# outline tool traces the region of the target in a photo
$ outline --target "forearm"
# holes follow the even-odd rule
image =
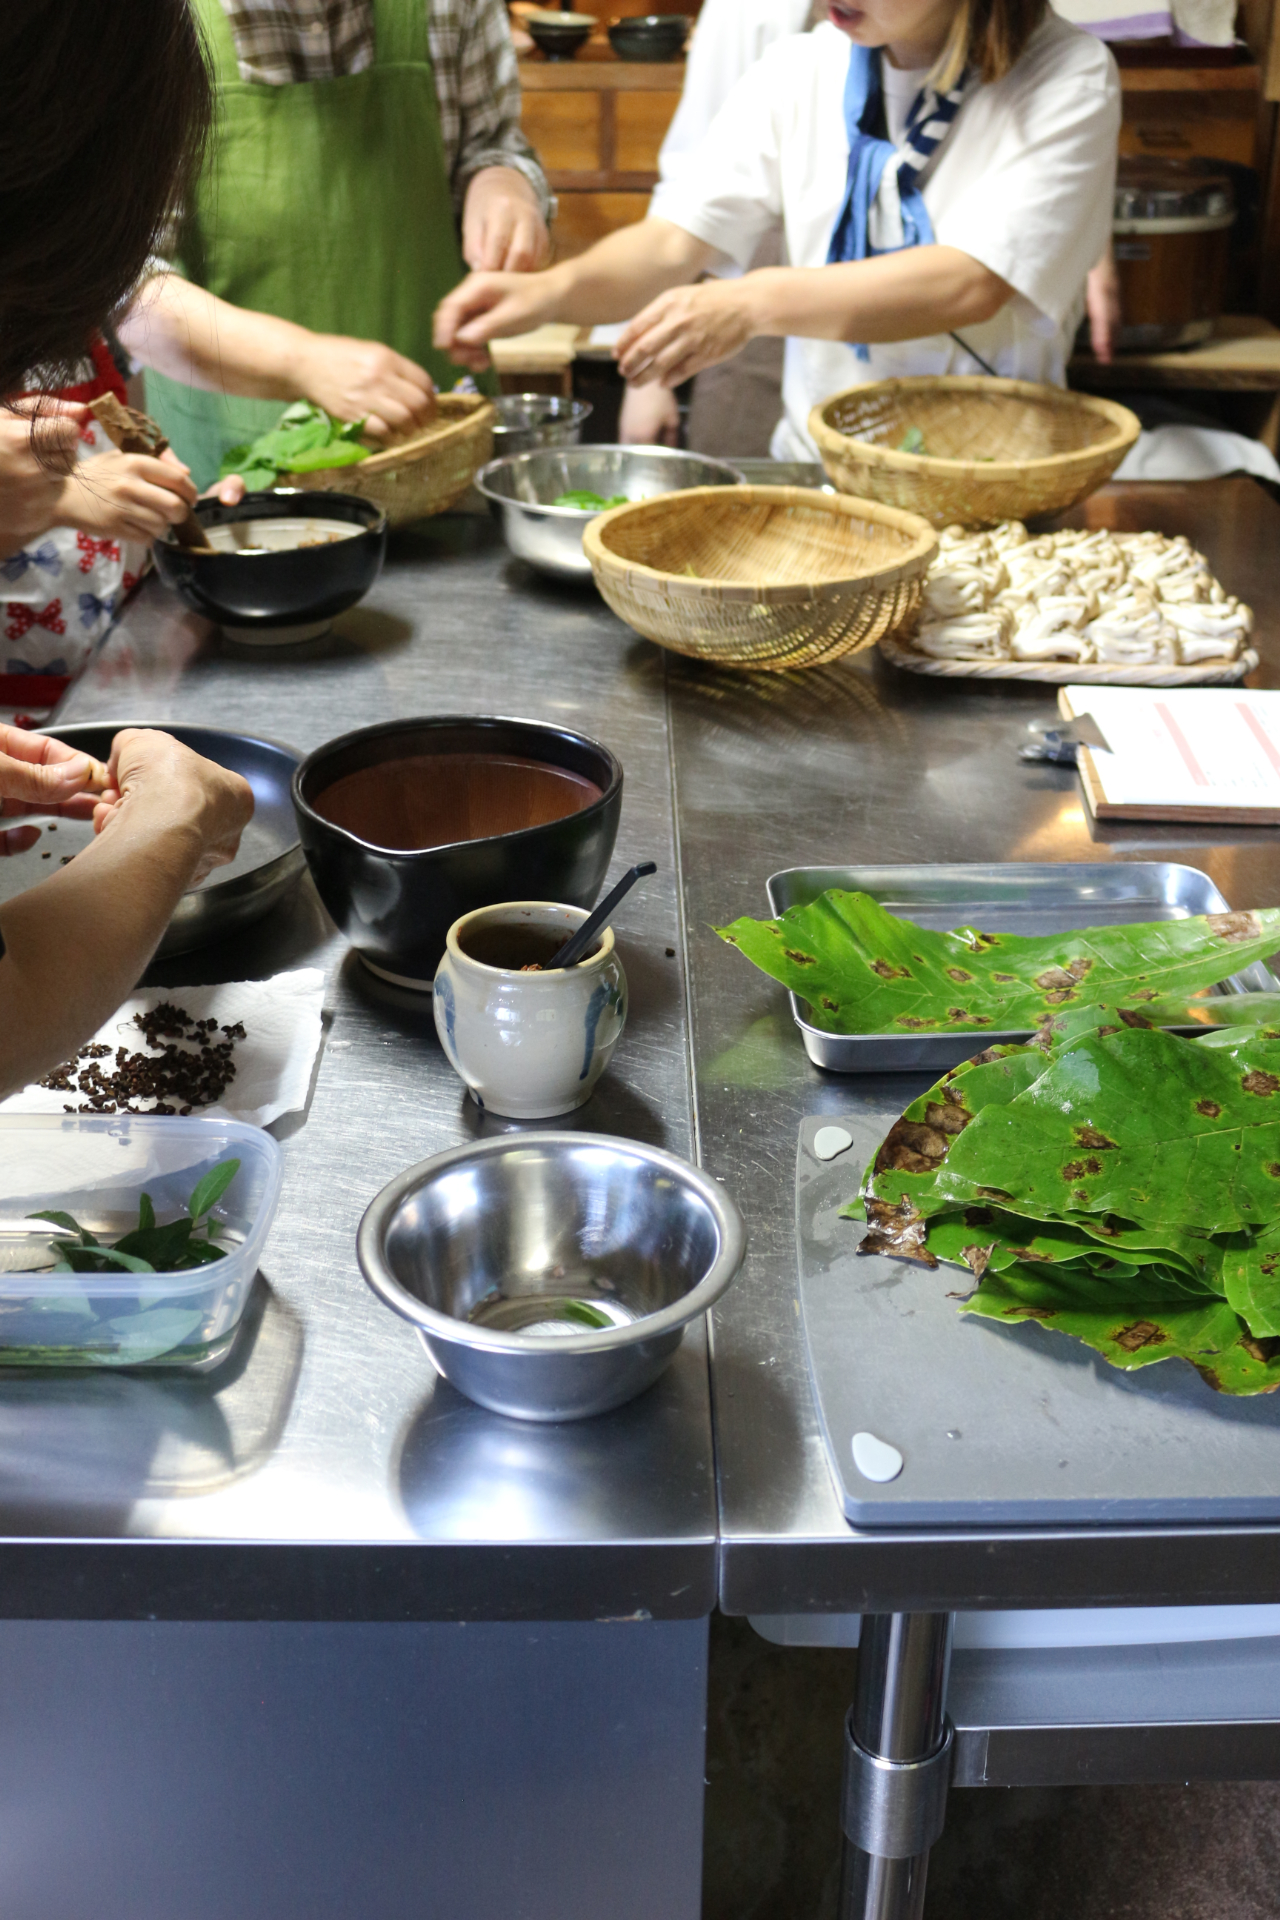
[[[237,308],[172,272],[145,283],[117,330],[122,343],[140,364],[202,389],[256,398],[290,400],[299,394],[299,370],[315,337],[307,329],[275,316]]]
[[[0,915],[5,952],[0,961],[0,1098],[37,1079],[73,1054],[128,996],[152,957],[172,913],[196,869],[201,850],[200,831],[167,820],[165,807],[152,804],[129,815],[127,809],[65,868],[5,905]]]
[[[585,325],[605,324],[629,319],[642,305],[668,289],[695,280],[715,256],[713,249],[669,221],[653,218],[616,230],[583,254],[550,269],[542,278],[553,284],[548,288],[549,304],[554,306],[546,318]]]
[[[1010,285],[959,249],[935,245],[875,256],[868,260],[809,268],[765,268],[744,276],[740,284],[751,311],[754,332],[761,334],[873,343],[925,338],[991,320],[1012,296]]]

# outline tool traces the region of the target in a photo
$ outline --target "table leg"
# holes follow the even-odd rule
[[[954,1617],[946,1613],[900,1613],[863,1617],[856,1693],[847,1721],[842,1819],[844,1837],[839,1912],[840,1920],[922,1920],[929,1851],[942,1831],[951,1764],[951,1734],[945,1711]]]

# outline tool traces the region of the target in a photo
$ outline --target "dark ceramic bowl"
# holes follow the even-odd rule
[[[625,17],[614,22],[608,29],[608,36],[615,52],[621,59],[632,61],[669,61],[680,57],[684,49],[690,22],[685,15],[656,15]]]
[[[154,544],[155,563],[161,579],[195,610],[249,643],[276,644],[321,633],[335,616],[359,601],[378,579],[386,552],[387,518],[381,507],[353,495],[317,490],[285,489],[247,494],[236,507],[209,500],[198,502],[195,511],[207,531],[248,523],[259,531],[263,544],[284,534],[282,523],[304,522],[320,543],[266,551],[201,553],[181,546],[171,536]],[[324,523],[358,528],[356,533],[324,542]]]
[[[539,49],[551,60],[566,60],[572,58],[589,37],[595,25],[594,16],[569,13],[556,14],[548,11],[524,15],[523,24]]]
[[[426,990],[432,980],[452,922],[474,909],[518,898],[552,901],[586,908],[596,901],[612,855],[621,810],[623,770],[615,756],[599,743],[567,729],[504,718],[441,716],[392,721],[345,734],[310,753],[294,774],[292,792],[302,846],[322,902],[367,966],[397,984]],[[585,805],[535,825],[509,828],[524,801],[504,799],[505,813],[491,819],[509,829],[464,838],[455,814],[454,838],[427,847],[407,845],[394,817],[368,817],[369,783],[350,778],[393,763],[445,755],[535,763],[530,781],[576,780]],[[456,760],[431,797],[439,801],[444,833],[454,808],[470,808],[472,829],[481,818],[480,791],[467,788],[466,762]],[[392,798],[394,775],[388,772],[386,785],[371,788]]]

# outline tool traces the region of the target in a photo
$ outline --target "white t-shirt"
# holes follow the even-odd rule
[[[1000,375],[1059,384],[1083,305],[1084,281],[1110,236],[1120,105],[1119,79],[1112,56],[1102,43],[1051,14],[1036,31],[1016,67],[1000,82],[973,87],[924,178],[922,189],[937,241],[968,253],[1012,285],[1016,294],[993,320],[961,330],[977,355]],[[689,166],[655,192],[652,209],[744,267],[768,234],[781,231],[787,262],[802,268],[823,266],[844,192],[849,152],[842,107],[851,43],[826,23],[812,32],[781,40],[733,89]],[[845,343],[791,338],[787,343],[783,393],[785,412],[771,447],[778,459],[814,459],[806,421],[813,405],[855,384],[909,373],[980,372],[978,362],[951,338],[943,336],[872,346],[865,362]]]

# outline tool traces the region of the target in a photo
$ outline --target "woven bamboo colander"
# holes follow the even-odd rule
[[[913,376],[865,384],[836,395],[811,411],[808,424],[829,477],[842,491],[921,514],[936,526],[979,525],[1062,512],[1106,482],[1137,439],[1141,423],[1127,408],[1103,398],[1040,384],[981,376]],[[915,455],[898,449],[910,428],[919,428],[927,452]]]
[[[491,459],[496,408],[480,394],[441,394],[436,418],[429,427],[407,440],[383,448],[358,465],[282,477],[277,484],[343,492],[371,500],[383,508],[393,528],[448,510],[467,490],[476,473]]]
[[[776,671],[814,665],[869,646],[918,608],[925,573],[937,550],[936,534],[920,517],[871,502],[780,485],[694,488],[615,508],[587,524],[582,541],[599,590],[610,607],[640,634],[675,652],[720,664]]]

